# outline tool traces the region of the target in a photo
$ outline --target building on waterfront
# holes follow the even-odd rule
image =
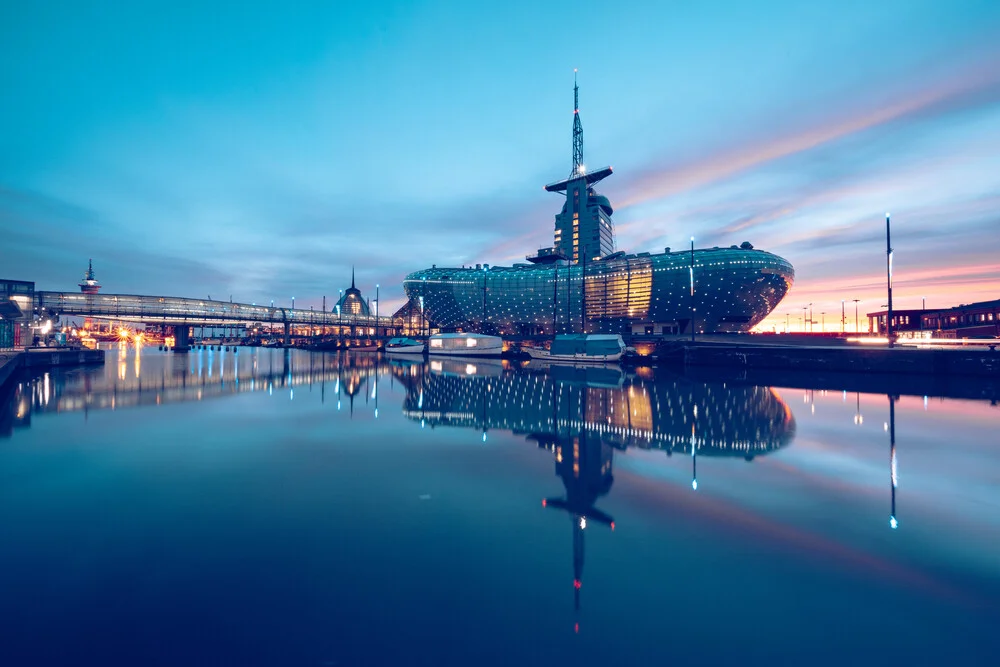
[[[944,309],[893,310],[893,331],[905,336],[932,336],[938,338],[1000,338],[1000,299],[961,305]],[[887,309],[867,314],[870,332],[877,333],[886,333]]]
[[[31,328],[35,287],[33,282],[25,281],[0,279],[0,349],[25,347],[31,343]]]
[[[447,330],[475,330],[498,334],[531,335],[579,332],[606,332],[629,333],[636,329],[653,334],[750,330],[776,307],[794,282],[794,269],[784,258],[753,248],[750,243],[719,248],[629,254],[616,250],[611,202],[593,187],[612,173],[610,166],[588,171],[583,160],[583,139],[578,104],[574,105],[573,166],[569,178],[544,187],[567,198],[555,219],[553,247],[540,249],[525,262],[506,267],[483,265],[466,268],[431,268],[409,274],[403,282],[408,299],[421,303],[421,310],[434,326]],[[578,88],[574,86],[574,100],[578,101]]]
[[[81,283],[78,284],[83,294],[98,294],[101,287],[95,276],[92,264],[92,259],[90,259],[88,263],[88,268]]]
[[[354,270],[352,268],[352,279],[351,286],[345,290],[335,306],[336,312],[341,316],[345,318],[354,317],[369,317],[371,314],[369,305],[362,295],[360,290],[356,287]]]

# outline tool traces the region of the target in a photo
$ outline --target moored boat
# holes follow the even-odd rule
[[[502,350],[502,341],[501,337],[472,333],[443,333],[430,336],[428,343],[428,354],[433,355],[476,356],[485,356],[500,357]]]
[[[385,352],[395,354],[411,354],[416,355],[423,354],[426,345],[421,341],[403,337],[397,337],[389,340],[385,345]]]
[[[614,362],[620,360],[626,349],[622,337],[617,334],[560,334],[555,337],[549,350],[538,348],[525,348],[531,358],[550,361],[589,362]]]

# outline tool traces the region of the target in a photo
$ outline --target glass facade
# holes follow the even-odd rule
[[[0,349],[19,347],[23,347],[29,344],[30,325],[32,320],[34,293],[34,282],[10,280],[0,280]]]
[[[616,256],[583,264],[516,265],[512,267],[464,268],[433,268],[410,274],[403,283],[407,296],[415,302],[423,302],[427,318],[440,328],[477,330],[514,335],[595,332],[626,333],[636,324],[654,324],[657,333],[690,331],[693,309],[696,332],[741,332],[749,330],[772,311],[792,286],[795,271],[785,259],[760,250],[735,247],[666,253]],[[694,290],[691,295],[692,273]]]

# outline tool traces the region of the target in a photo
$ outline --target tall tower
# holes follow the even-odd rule
[[[79,285],[83,294],[98,294],[101,286],[96,279],[92,266],[92,259],[89,259],[88,269],[82,281]]]
[[[613,210],[607,197],[597,194],[593,186],[611,174],[611,166],[588,172],[584,163],[583,148],[583,131],[579,111],[579,88],[574,75],[573,163],[569,177],[565,180],[545,186],[546,191],[565,193],[566,201],[561,212],[555,216],[554,245],[555,254],[571,260],[573,264],[601,259],[615,252],[614,228],[611,219]]]

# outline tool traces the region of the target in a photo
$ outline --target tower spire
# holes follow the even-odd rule
[[[573,165],[570,177],[571,179],[577,177],[585,172],[583,149],[583,131],[579,113],[579,101],[577,77],[577,69],[574,69],[574,111],[573,134]]]
[[[355,284],[355,268],[352,264],[352,282],[351,287],[352,289],[356,289]]]

